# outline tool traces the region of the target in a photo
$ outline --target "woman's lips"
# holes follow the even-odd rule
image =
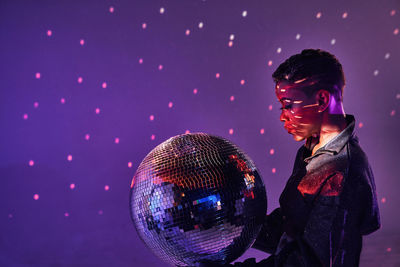
[[[286,125],[283,127],[288,131],[292,130],[293,128]]]
[[[290,133],[295,131],[296,130],[292,127],[286,126],[283,127]]]

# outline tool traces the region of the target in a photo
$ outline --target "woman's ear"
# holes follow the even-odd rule
[[[322,112],[325,110],[329,107],[331,94],[327,91],[328,90],[322,89],[318,91],[316,95],[316,98],[318,106],[318,112]]]

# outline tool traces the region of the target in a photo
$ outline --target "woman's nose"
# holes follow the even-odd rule
[[[280,121],[285,122],[287,119],[285,115],[285,111],[283,109],[280,116]]]

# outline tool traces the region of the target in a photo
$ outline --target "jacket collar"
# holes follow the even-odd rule
[[[355,125],[355,120],[354,115],[348,114],[346,114],[345,118],[347,122],[347,127],[341,132],[333,138],[326,144],[315,152],[313,156],[308,157],[303,160],[308,163],[315,157],[321,154],[325,153],[335,155],[339,153],[349,140],[351,137],[356,138],[354,131]],[[309,150],[311,150],[311,141],[312,142],[309,137],[304,146]]]

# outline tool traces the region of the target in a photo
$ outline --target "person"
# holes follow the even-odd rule
[[[272,75],[275,85],[275,93],[282,106],[280,118],[285,128],[295,141],[306,141],[297,151],[293,170],[279,198],[279,207],[266,216],[261,230],[252,247],[272,255],[258,263],[253,258],[225,266],[272,266],[276,267],[303,266],[358,266],[362,247],[362,237],[380,229],[380,218],[374,176],[366,154],[361,148],[355,130],[355,115],[345,113],[343,106],[343,90],[345,86],[345,79],[342,66],[334,55],[320,49],[305,49],[299,54],[293,55],[281,64]],[[204,264],[199,266],[216,266]]]

